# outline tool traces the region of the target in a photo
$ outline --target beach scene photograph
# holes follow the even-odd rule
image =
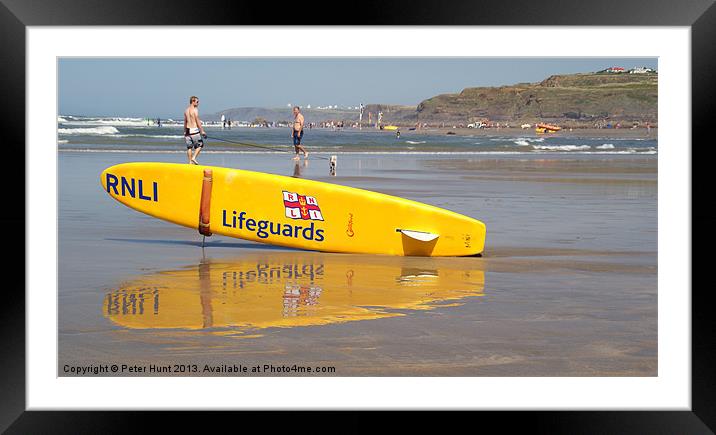
[[[58,269],[58,376],[191,376],[658,377],[658,58],[652,57],[185,57],[58,57],[57,61]]]

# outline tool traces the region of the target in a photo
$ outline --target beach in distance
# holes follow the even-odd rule
[[[464,136],[510,136],[518,138],[526,136],[541,137],[548,137],[553,136],[575,138],[606,138],[631,139],[643,139],[656,140],[658,133],[658,128],[651,128],[647,131],[645,127],[635,128],[586,128],[564,129],[558,133],[546,134],[536,134],[533,127],[527,128],[508,127],[500,128],[463,128],[441,127],[409,131],[409,133],[431,135],[445,135],[449,132]],[[404,134],[405,129],[401,129],[401,134]]]
[[[198,159],[201,165],[228,167],[310,179],[376,191],[438,206],[479,219],[487,226],[486,248],[482,257],[438,258],[331,254],[288,249],[219,236],[207,237],[203,248],[199,232],[146,216],[117,203],[102,188],[98,175],[110,165],[136,161],[186,163],[181,126],[147,126],[143,119],[64,116],[58,124],[59,376],[635,376],[657,376],[657,185],[658,147],[657,128],[583,129],[538,136],[533,129],[441,129],[388,131],[307,129],[304,143],[311,156],[294,163],[287,129],[207,126],[207,144]],[[103,372],[101,367],[113,364],[137,367],[136,371]],[[326,157],[338,156],[336,176],[330,175]],[[262,366],[260,373],[240,369]]]

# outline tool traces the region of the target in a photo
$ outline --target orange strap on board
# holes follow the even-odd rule
[[[210,208],[211,202],[212,180],[212,170],[205,169],[204,172],[201,195],[199,217],[199,222],[198,229],[199,233],[205,236],[211,236],[212,234],[210,230]]]

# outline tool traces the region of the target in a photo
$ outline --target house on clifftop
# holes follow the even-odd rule
[[[636,67],[628,71],[631,74],[641,74],[652,73],[656,72],[654,69],[645,67]]]

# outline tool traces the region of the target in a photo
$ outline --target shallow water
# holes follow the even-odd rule
[[[403,130],[400,138],[393,132],[367,128],[360,130],[349,128],[343,130],[319,129],[306,129],[303,141],[312,152],[341,155],[346,153],[435,154],[453,153],[474,154],[573,154],[577,155],[592,154],[604,155],[637,154],[653,155],[657,152],[657,141],[653,134],[628,132],[628,137],[609,137],[613,131],[605,131],[604,137],[595,137],[593,133],[580,138],[579,132],[550,136],[538,135],[532,130],[526,130],[517,136],[494,131],[475,130],[475,134],[461,135],[434,134],[436,132]],[[140,121],[120,121],[108,119],[81,118],[58,123],[59,149],[90,152],[101,150],[117,150],[138,152],[157,151],[172,153],[181,152],[183,140],[181,125],[147,126]],[[287,128],[239,128],[223,129],[219,126],[206,125],[208,152],[248,153],[265,152],[267,148],[282,152],[290,152],[293,148]]]
[[[506,156],[499,158],[424,155],[393,157],[354,154],[339,156],[338,177],[329,177],[327,162],[315,159],[303,166],[276,154],[201,154],[201,163],[311,178],[384,192],[444,207],[485,221],[488,231],[485,255],[481,258],[410,258],[338,255],[284,249],[218,236],[209,237],[203,250],[197,232],[163,222],[121,206],[103,191],[98,181],[101,169],[126,161],[183,161],[182,154],[59,152],[59,376],[67,376],[64,367],[132,363],[138,365],[197,364],[198,370],[173,375],[235,375],[203,370],[205,365],[288,365],[334,367],[327,375],[554,376],[655,376],[657,372],[657,156]],[[308,375],[300,372],[261,373],[256,375]],[[132,373],[165,376],[172,373]]]

